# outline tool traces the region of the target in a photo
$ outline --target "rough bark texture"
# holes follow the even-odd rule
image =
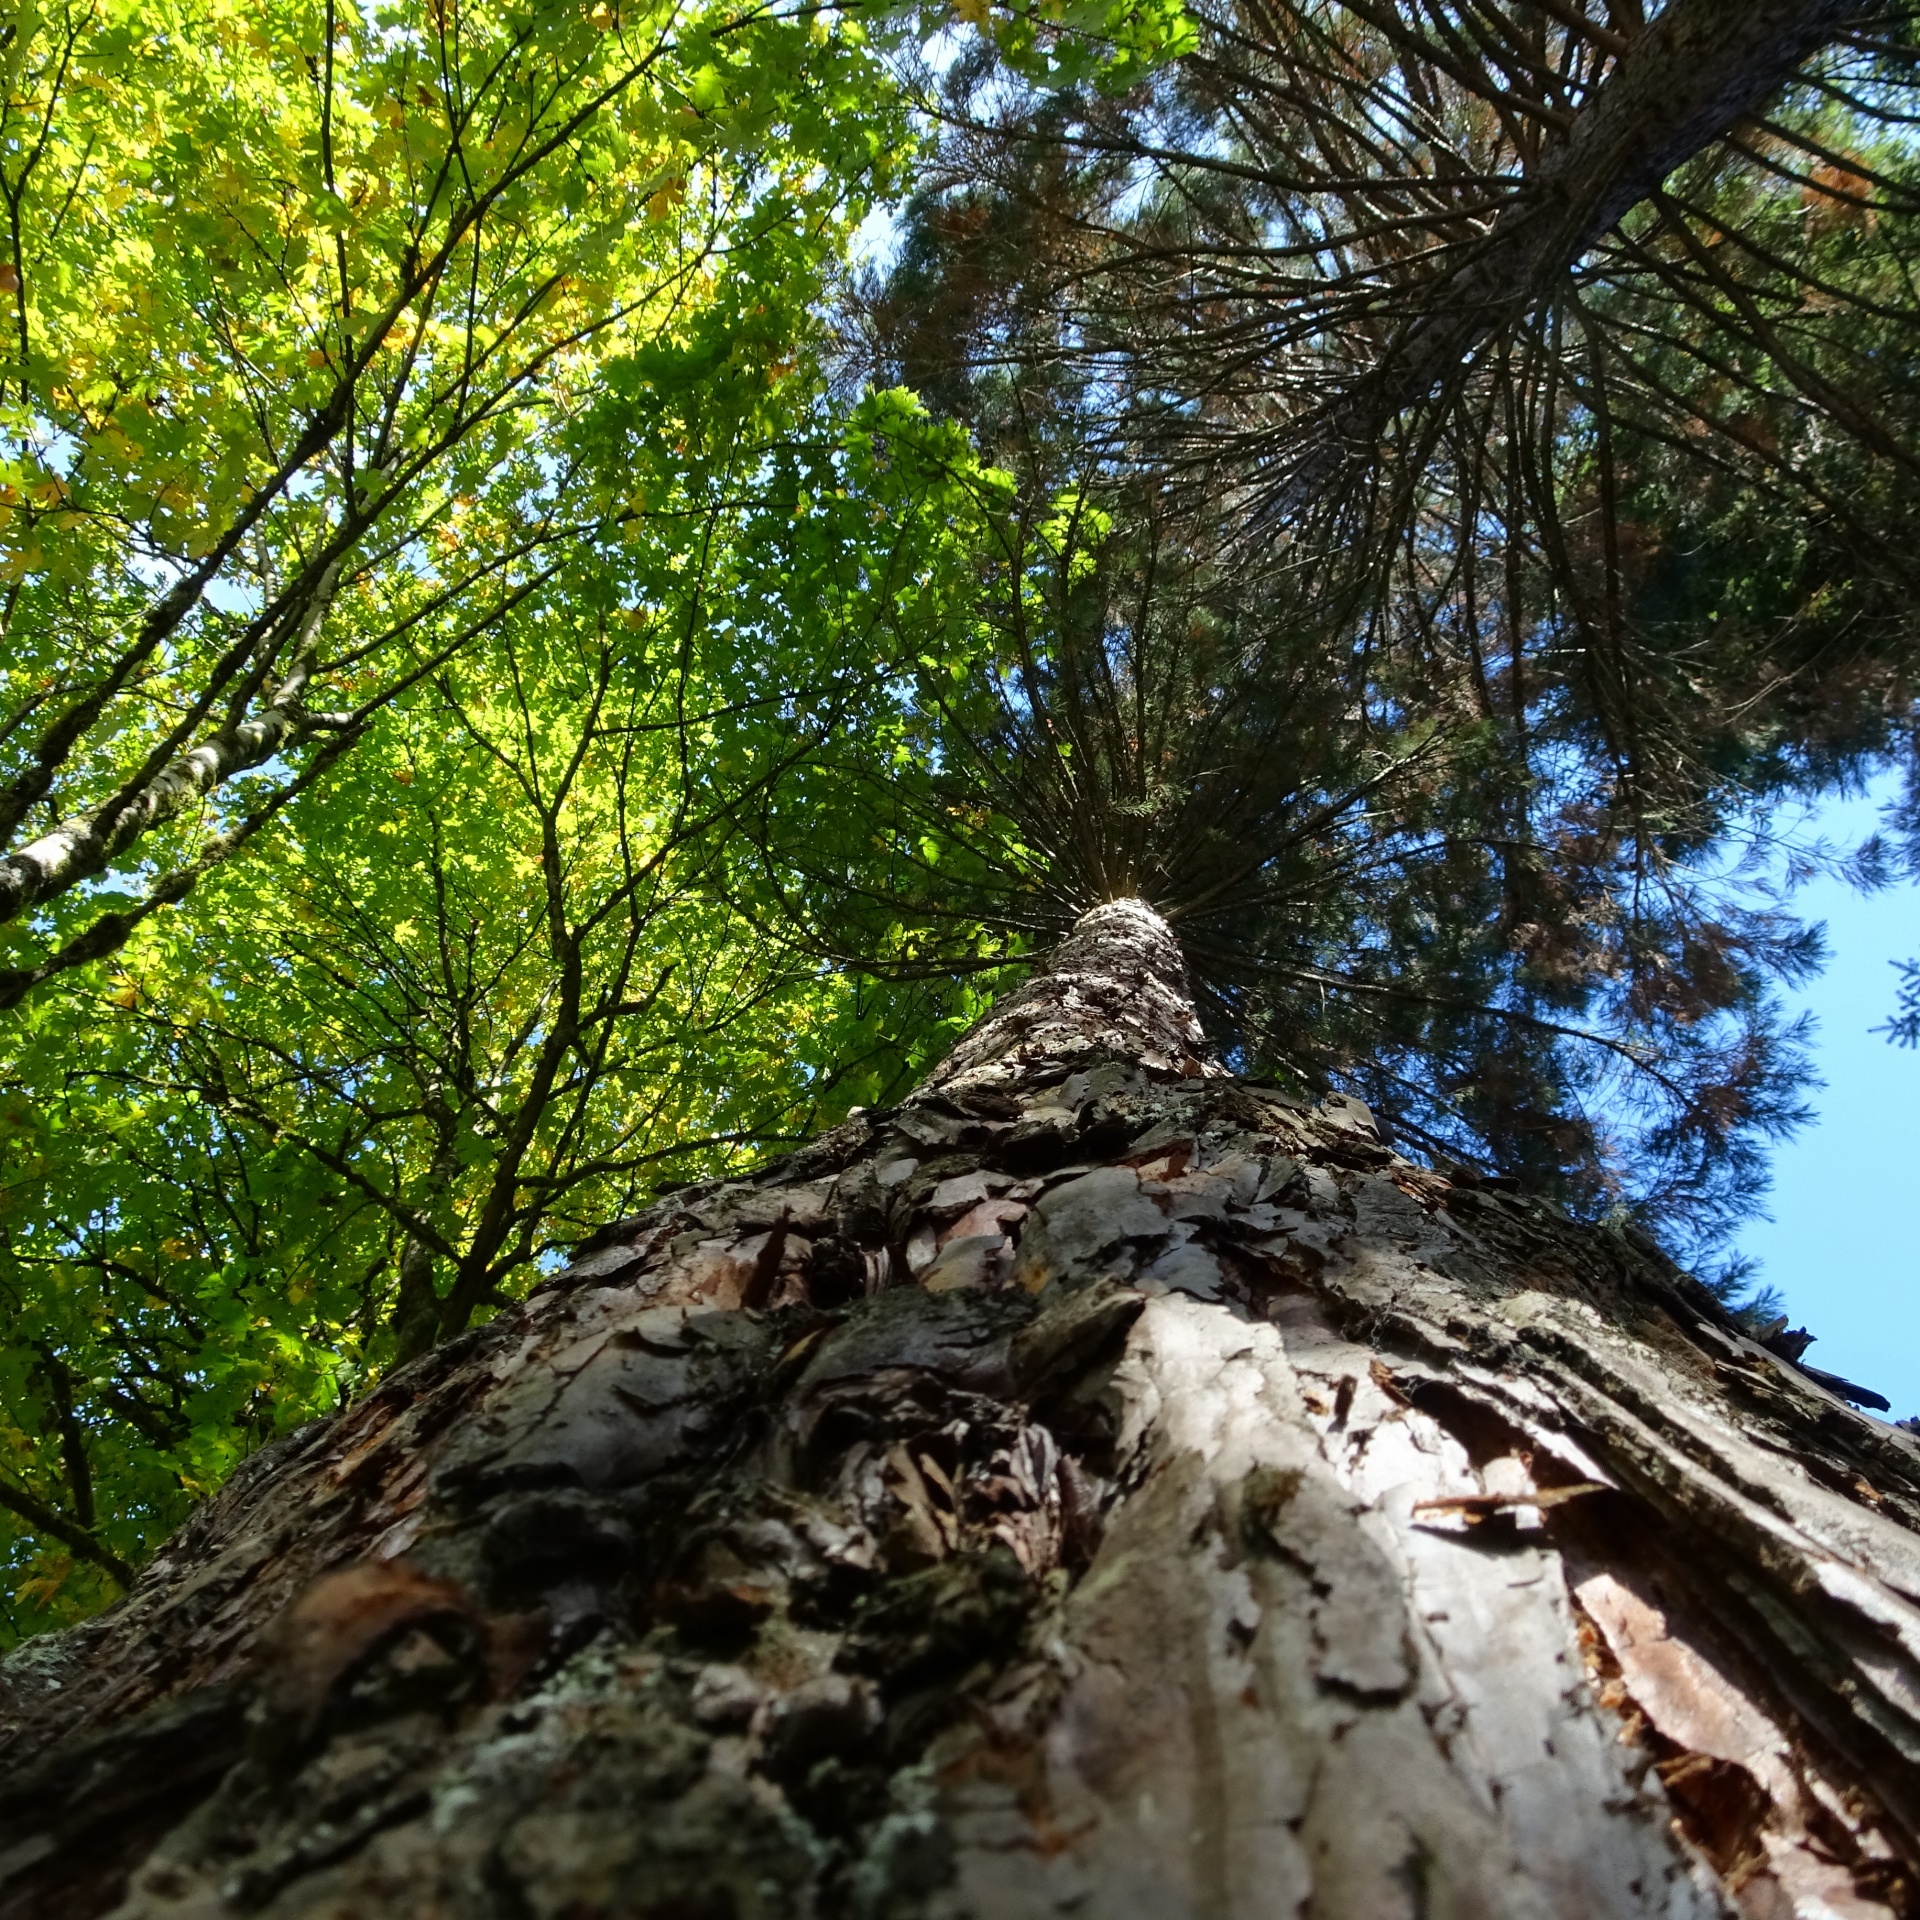
[[[1853,1411],[1741,1331],[1649,1247],[1570,1223],[1518,1193],[1421,1171],[1382,1146],[1357,1104],[1308,1107],[1205,1066],[1166,929],[1126,902],[1091,916],[1064,954],[900,1109],[860,1116],[753,1179],[685,1190],[610,1230],[523,1308],[400,1371],[361,1404],[258,1458],[168,1546],[115,1611],[6,1663],[9,1774],[0,1793],[0,1913],[152,1920],[856,1916],[1383,1917],[1865,1916],[1920,1913],[1920,1457],[1910,1436]]]

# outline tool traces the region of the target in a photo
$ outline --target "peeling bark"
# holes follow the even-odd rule
[[[259,1456],[170,1543],[114,1611],[6,1662],[0,1914],[164,1920],[646,1916],[1121,1917],[1904,1916],[1920,1911],[1920,1463],[1912,1437],[1855,1411],[1742,1330],[1651,1248],[1567,1220],[1510,1189],[1438,1177],[1388,1150],[1356,1102],[1309,1108],[1206,1062],[1169,934],[1137,902],[1102,909],[902,1107],[859,1116],[754,1178],[687,1189],[610,1228],[522,1308],[402,1369],[359,1405]]]

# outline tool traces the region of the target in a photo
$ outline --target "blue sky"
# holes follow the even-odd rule
[[[1789,903],[1802,917],[1825,922],[1830,957],[1823,974],[1789,1000],[1816,1017],[1815,1064],[1826,1085],[1809,1096],[1818,1117],[1774,1154],[1774,1182],[1765,1204],[1771,1219],[1750,1221],[1737,1238],[1738,1249],[1762,1262],[1757,1280],[1778,1290],[1793,1321],[1817,1335],[1806,1361],[1885,1393],[1899,1418],[1920,1413],[1920,1238],[1915,1188],[1920,1188],[1920,1052],[1897,1048],[1872,1030],[1894,1012],[1898,980],[1892,962],[1920,956],[1920,888],[1908,882],[1866,897],[1835,880],[1819,879],[1800,889]],[[1878,801],[1868,797],[1827,804],[1796,837],[1856,845],[1875,829]]]

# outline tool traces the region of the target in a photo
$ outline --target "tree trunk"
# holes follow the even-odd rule
[[[1920,1463],[1912,1437],[1856,1412],[1741,1330],[1652,1250],[1465,1176],[1449,1181],[1386,1150],[1357,1103],[1308,1107],[1207,1065],[1171,935],[1139,902],[1103,907],[899,1109],[859,1116],[754,1178],[684,1190],[609,1230],[522,1308],[399,1371],[358,1406],[261,1454],[167,1546],[115,1610],[8,1661],[9,1776],[0,1796],[0,1910],[8,1915],[493,1920],[1312,1916],[1317,1920],[1920,1913]]]
[[[1309,505],[1345,466],[1375,459],[1378,436],[1401,411],[1429,398],[1458,373],[1479,346],[1531,304],[1679,167],[1769,101],[1861,10],[1854,0],[1672,0],[1621,51],[1616,65],[1527,174],[1469,257],[1428,292],[1417,315],[1388,348],[1379,366],[1335,399],[1292,466],[1272,511],[1290,515]],[[1416,59],[1426,50],[1392,7],[1358,10],[1407,44]]]

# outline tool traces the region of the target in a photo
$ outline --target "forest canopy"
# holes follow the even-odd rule
[[[1209,1033],[1230,1065],[1293,1091],[1362,1096],[1403,1151],[1524,1185],[1581,1217],[1661,1239],[1704,1273],[1765,1184],[1765,1146],[1801,1115],[1805,1054],[1778,991],[1819,962],[1772,836],[1782,807],[1911,759],[1920,77],[1906,8],[1516,0],[876,6],[62,1],[0,25],[0,829],[0,1570],[17,1635],[94,1609],[240,1459],[524,1295],[574,1245],[670,1184],[750,1164],[903,1091],[1029,955],[1100,900],[1144,894],[1181,932]],[[1900,822],[1849,871],[1887,884],[1911,856]]]

